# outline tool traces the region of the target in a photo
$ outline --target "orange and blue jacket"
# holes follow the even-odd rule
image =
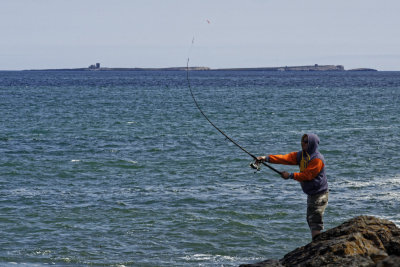
[[[308,134],[308,147],[307,151],[302,151],[294,152],[284,155],[269,155],[268,162],[276,164],[293,165],[299,165],[300,172],[296,173],[291,173],[289,177],[300,182],[303,192],[309,195],[314,195],[322,193],[328,190],[328,186],[327,179],[325,171],[325,161],[323,156],[318,150],[319,139],[317,135],[313,134]]]

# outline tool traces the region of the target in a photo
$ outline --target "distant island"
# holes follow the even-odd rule
[[[271,67],[244,68],[228,68],[212,69],[208,67],[177,67],[155,68],[117,68],[101,67],[99,62],[86,68],[76,68],[54,69],[40,69],[24,70],[27,71],[184,71],[188,70],[193,71],[279,71],[283,72],[284,71],[377,71],[376,69],[366,68],[361,68],[345,70],[344,65],[320,65],[316,64],[312,65],[298,66]]]

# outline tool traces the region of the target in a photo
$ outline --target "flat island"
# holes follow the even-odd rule
[[[155,68],[118,68],[100,67],[100,63],[97,63],[86,68],[75,68],[55,69],[51,69],[25,70],[28,71],[184,71],[188,70],[193,71],[377,71],[376,69],[366,68],[361,68],[345,70],[344,65],[322,65],[316,64],[312,65],[298,66],[271,67],[242,68],[226,68],[214,69],[207,67],[177,67]]]

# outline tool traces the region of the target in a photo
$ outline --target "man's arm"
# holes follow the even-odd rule
[[[297,153],[299,152],[291,152],[291,153],[284,155],[269,155],[267,161],[271,163],[277,164],[292,165],[297,165]]]
[[[305,181],[309,181],[313,179],[320,173],[324,166],[323,160],[316,158],[312,160],[311,160],[308,165],[306,169],[302,172],[298,173],[293,173],[293,179],[294,179],[300,182]]]

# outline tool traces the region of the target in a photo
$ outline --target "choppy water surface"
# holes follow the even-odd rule
[[[0,72],[0,265],[41,265],[188,266],[229,266],[280,257],[311,240],[305,218],[306,198],[296,181],[285,181],[266,168],[256,174],[247,166],[252,159],[230,143],[208,124],[195,107],[189,93],[184,72]],[[199,103],[212,121],[253,154],[284,153],[300,150],[300,137],[305,132],[316,132],[321,138],[320,150],[325,155],[330,189],[330,198],[325,217],[326,227],[331,228],[356,215],[367,214],[386,218],[400,225],[400,156],[400,72],[382,72],[278,73],[272,72],[191,72],[191,84]],[[296,171],[294,167],[276,166],[281,170]]]

